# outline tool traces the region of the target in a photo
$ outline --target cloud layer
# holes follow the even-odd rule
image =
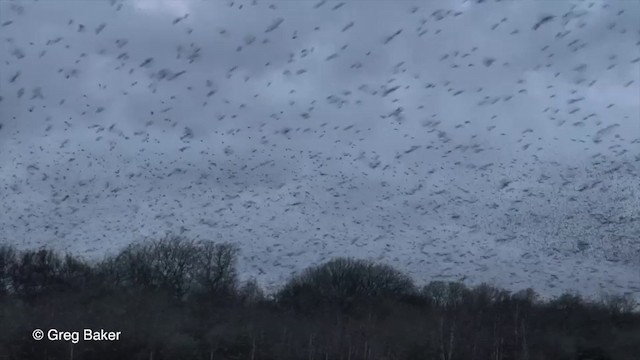
[[[192,237],[237,243],[242,248],[242,274],[274,285],[290,273],[337,256],[356,256],[388,262],[420,279],[465,279],[472,284],[487,281],[515,289],[531,286],[550,295],[570,289],[594,295],[604,291],[640,293],[640,104],[638,100],[640,76],[639,2],[432,1],[428,2],[219,2],[142,0],[121,2],[2,2],[0,12],[3,33],[0,114],[0,240],[25,248],[44,245],[97,258],[129,243],[173,231]]]

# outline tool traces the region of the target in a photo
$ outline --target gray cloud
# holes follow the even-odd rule
[[[313,2],[203,2],[175,1],[1,3],[0,16],[3,32],[0,115],[0,183],[2,207],[0,240],[26,247],[46,245],[96,258],[127,244],[170,231],[237,243],[242,248],[242,274],[275,284],[289,273],[342,254],[390,262],[421,280],[466,278],[473,283],[489,281],[516,289],[531,286],[551,294],[570,289],[596,295],[602,291],[640,292],[640,186],[637,180],[640,161],[640,30],[636,21],[640,8],[636,2],[448,2],[348,2],[333,11],[339,2],[329,2],[317,8]],[[546,15],[556,16],[534,30],[533,26]]]

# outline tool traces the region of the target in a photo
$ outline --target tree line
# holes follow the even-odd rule
[[[239,250],[231,244],[192,240],[170,235],[156,241],[133,244],[97,263],[45,249],[21,251],[9,246],[0,246],[0,359],[33,360],[53,359],[228,360],[234,359],[265,360],[567,360],[640,359],[640,314],[631,296],[612,296],[596,301],[568,293],[550,300],[542,300],[532,288],[513,293],[488,284],[470,287],[458,282],[433,281],[424,286],[417,286],[411,278],[390,266],[353,258],[337,258],[294,275],[277,291],[266,294],[254,280],[239,282],[236,264]],[[81,342],[33,340],[33,329],[51,329],[80,332],[84,328],[123,332],[119,341]]]

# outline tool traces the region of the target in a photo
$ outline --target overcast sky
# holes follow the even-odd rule
[[[276,285],[293,272],[340,255],[384,261],[412,275],[418,283],[434,280],[463,280],[469,284],[488,282],[514,290],[531,287],[544,294],[574,291],[596,296],[604,292],[640,294],[640,1],[279,1],[117,0],[107,1],[0,1],[0,240],[25,249],[45,246],[97,259],[128,244],[174,232],[193,238],[233,242],[241,248],[240,267],[244,278],[255,277],[264,284]]]

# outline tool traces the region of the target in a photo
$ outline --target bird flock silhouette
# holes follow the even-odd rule
[[[371,1],[283,1],[113,0],[84,2],[8,1],[0,2],[0,242],[24,248],[47,246],[97,259],[128,244],[172,232],[192,238],[236,243],[241,251],[241,274],[275,287],[291,273],[338,256],[354,256],[389,263],[421,280],[487,281],[513,289],[532,287],[550,294],[571,289],[591,295],[606,291],[640,294],[640,1]]]

